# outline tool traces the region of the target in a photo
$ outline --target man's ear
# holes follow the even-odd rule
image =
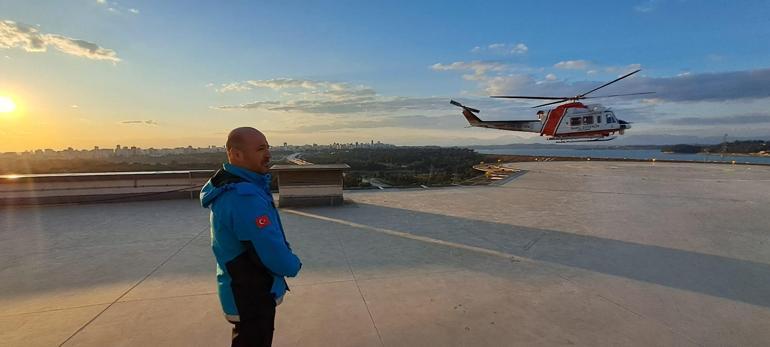
[[[227,151],[228,160],[229,158],[231,162],[232,160],[230,159],[233,159],[240,160],[241,158],[242,153],[239,153],[241,152],[234,148]]]

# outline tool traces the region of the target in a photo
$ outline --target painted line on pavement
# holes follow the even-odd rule
[[[385,234],[412,240],[424,242],[463,250],[490,255],[510,260],[514,260],[522,262],[535,263],[536,261],[511,254],[479,247],[437,239],[429,237],[416,235],[411,233],[390,229],[375,227],[367,225],[339,219],[319,215],[290,209],[281,209],[283,211],[297,215],[335,223]]]

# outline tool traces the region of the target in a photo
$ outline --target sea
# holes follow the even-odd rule
[[[657,160],[669,160],[699,162],[728,162],[760,164],[765,164],[770,165],[770,157],[750,156],[737,155],[703,154],[665,153],[659,150],[641,149],[584,149],[562,148],[550,148],[546,149],[536,148],[498,148],[494,149],[477,149],[477,152],[485,154],[510,155],[558,157],[597,158]]]

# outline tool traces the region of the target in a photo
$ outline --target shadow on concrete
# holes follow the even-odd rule
[[[1,215],[8,223],[1,225],[0,239],[14,240],[15,245],[4,247],[0,292],[7,298],[68,288],[87,290],[106,283],[133,282],[139,280],[207,226],[206,211],[190,203],[159,202],[40,208],[33,210],[18,210],[14,223],[9,214]],[[503,252],[525,258],[636,280],[770,308],[770,265],[761,263],[669,248],[547,230],[364,204],[352,204],[334,208],[308,208],[301,211],[371,226],[395,230],[446,241]],[[285,224],[291,227],[287,232],[298,254],[302,255],[307,269],[322,270],[317,276],[347,270],[349,265],[339,258],[337,241],[320,232],[335,224],[284,213]],[[172,257],[155,275],[157,279],[185,276],[210,276],[214,280],[213,258],[210,253],[207,232]],[[429,256],[420,257],[420,247],[408,257],[421,258],[416,261],[379,257],[354,266],[359,269],[368,270],[396,268],[435,261]],[[43,243],[40,253],[29,255],[30,243]],[[340,225],[333,232],[356,231],[360,229]],[[486,269],[495,276],[495,268]],[[372,242],[358,237],[360,242]]]
[[[353,204],[344,208],[308,208],[301,211],[371,226],[406,232],[411,234],[503,252],[517,256],[665,286],[766,307],[770,307],[770,265],[762,263],[651,245],[647,245],[592,236],[578,235],[559,231],[539,229],[469,219],[366,204]]]

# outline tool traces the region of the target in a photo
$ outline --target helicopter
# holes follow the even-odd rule
[[[538,120],[483,121],[477,115],[481,110],[465,106],[454,100],[450,100],[450,104],[463,108],[462,113],[472,127],[479,127],[503,130],[538,133],[550,140],[558,142],[574,142],[607,141],[615,139],[615,132],[622,136],[625,131],[631,128],[631,123],[617,118],[612,110],[599,104],[584,104],[579,100],[587,99],[651,94],[655,92],[648,92],[591,96],[587,95],[641,71],[638,69],[584,93],[569,97],[543,96],[511,96],[507,95],[491,96],[493,98],[546,100],[556,100],[532,107],[537,108],[557,104],[561,104],[554,108],[547,110],[541,110],[537,112]]]

